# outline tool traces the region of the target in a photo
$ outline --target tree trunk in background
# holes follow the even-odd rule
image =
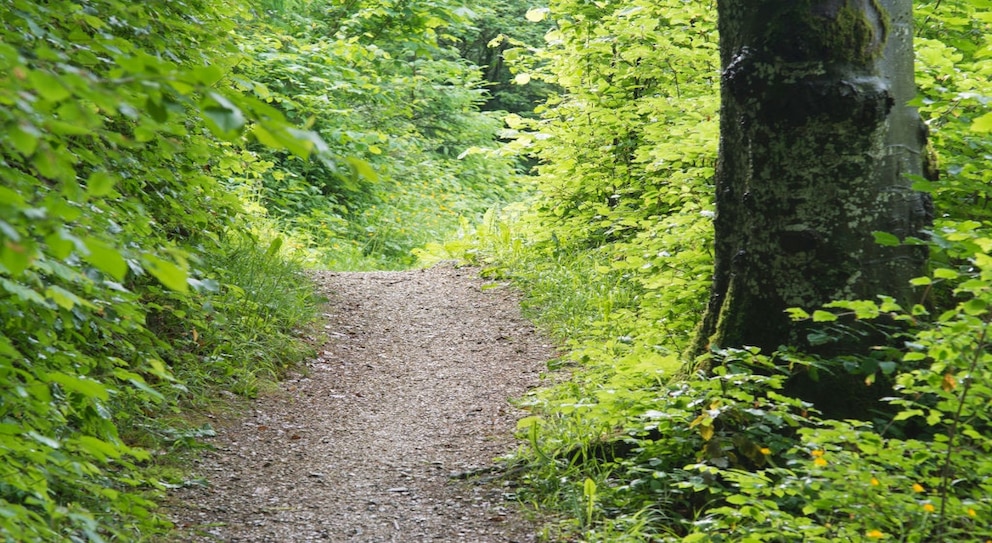
[[[876,244],[872,231],[919,237],[932,218],[929,196],[913,191],[907,174],[921,174],[925,131],[915,110],[904,105],[914,96],[911,0],[718,0],[722,76],[720,157],[716,176],[715,279],[707,314],[702,322],[697,350],[756,345],[768,353],[785,344],[811,352],[806,336],[808,325],[792,322],[784,311],[791,306],[811,310],[836,299],[874,299],[881,293],[910,304],[912,292],[908,280],[924,271],[926,249],[917,246],[883,247]]]

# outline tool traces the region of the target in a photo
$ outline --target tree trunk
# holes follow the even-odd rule
[[[784,310],[793,306],[813,310],[834,299],[873,299],[882,293],[909,304],[912,293],[908,280],[922,273],[927,251],[919,246],[880,247],[872,232],[888,232],[900,238],[919,237],[933,216],[928,196],[912,190],[908,174],[920,175],[926,135],[916,111],[904,104],[914,96],[911,0],[718,0],[722,72],[720,157],[716,174],[715,277],[710,301],[697,343],[697,352],[719,348],[757,346],[767,353],[785,344],[809,351],[806,325],[790,321]]]

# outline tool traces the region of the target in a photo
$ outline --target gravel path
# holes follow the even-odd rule
[[[516,299],[506,288],[485,289],[473,270],[444,266],[411,272],[319,273],[316,277],[329,301],[325,316],[329,341],[308,365],[308,371],[283,382],[278,392],[255,401],[241,419],[223,423],[212,443],[217,449],[204,454],[193,470],[209,484],[174,490],[167,510],[179,528],[178,540],[248,542],[534,542],[535,527],[504,500],[502,488],[458,476],[488,469],[494,458],[514,448],[514,423],[522,414],[506,401],[537,385],[545,361],[553,355],[551,347],[520,315]]]

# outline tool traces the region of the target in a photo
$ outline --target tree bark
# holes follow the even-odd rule
[[[923,246],[882,247],[875,242],[874,231],[921,238],[933,215],[928,196],[912,190],[909,175],[921,175],[926,134],[916,112],[905,104],[914,96],[911,0],[718,0],[722,72],[720,156],[716,173],[715,276],[709,305],[697,341],[697,354],[719,348],[755,346],[768,353],[785,344],[810,351],[807,324],[792,322],[784,311],[792,306],[813,310],[832,300],[874,299],[883,293],[905,304],[913,301],[909,279],[922,274],[927,256]]]

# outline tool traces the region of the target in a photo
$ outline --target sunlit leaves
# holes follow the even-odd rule
[[[973,121],[970,127],[971,132],[986,133],[992,132],[992,113],[986,113]]]
[[[209,173],[217,143],[206,130],[235,139],[261,111],[272,130],[290,128],[278,112],[239,98],[222,80],[234,54],[227,32],[241,8],[235,1],[194,5],[57,0],[0,4],[0,198],[0,378],[0,421],[17,420],[18,431],[0,433],[0,532],[17,541],[134,539],[155,529],[145,500],[125,490],[134,483],[134,461],[148,456],[121,443],[116,424],[148,417],[147,407],[166,398],[159,383],[175,383],[171,368],[159,359],[177,360],[184,355],[168,341],[173,330],[151,330],[145,313],[168,298],[168,311],[190,318],[190,280],[210,285],[210,278],[194,278],[178,247],[194,244],[193,238],[216,240],[235,220],[236,202]],[[169,399],[174,402],[178,384],[171,385]],[[205,252],[203,244],[190,247],[193,252]],[[100,466],[113,460],[111,471]]]
[[[187,270],[183,267],[167,260],[151,254],[145,254],[142,260],[147,271],[164,285],[169,288],[183,294],[189,290]]]
[[[547,8],[532,8],[527,11],[525,15],[526,20],[533,23],[543,21],[548,15],[551,9]]]

